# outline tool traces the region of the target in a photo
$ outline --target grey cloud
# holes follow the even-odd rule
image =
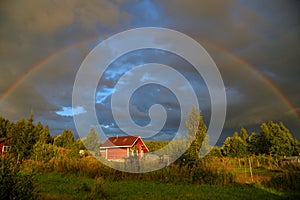
[[[295,107],[299,109],[299,51],[299,1],[227,1],[182,1],[178,0],[168,1],[152,1],[157,9],[160,19],[152,19],[148,21],[141,11],[136,11],[134,5],[139,1],[92,1],[88,3],[80,1],[6,1],[1,3],[0,10],[0,26],[0,93],[2,94],[20,77],[32,67],[55,52],[85,39],[95,37],[99,40],[119,31],[139,26],[165,23],[164,27],[172,28],[185,33],[203,44],[218,66],[227,89],[228,107],[226,129],[235,128],[239,126],[251,126],[270,119],[287,121],[288,125],[299,132],[299,122],[283,102],[265,82],[261,80],[245,66],[235,58],[238,57],[251,65],[272,81]],[[54,112],[60,110],[62,106],[71,107],[72,89],[76,73],[83,59],[97,42],[96,40],[73,46],[56,57],[32,75],[17,88],[1,105],[1,115],[15,120],[28,115],[32,109],[38,119],[48,123],[56,134],[63,128],[74,128],[73,118],[61,117]],[[179,71],[194,84],[198,95],[200,106],[205,116],[209,116],[210,101],[205,84],[188,63],[174,57],[174,55],[159,53],[137,53],[120,60],[108,70],[106,76],[100,81],[98,90],[101,91],[101,87],[113,88],[118,77],[133,65],[150,62],[156,62],[168,65]],[[111,122],[111,115],[109,105],[97,104],[96,109],[104,125]],[[174,116],[178,113],[178,105],[164,93],[158,93],[156,100],[173,108]],[[133,114],[140,120],[147,118],[147,114],[136,108],[132,109]],[[170,120],[170,127],[175,127],[177,123],[176,118]],[[83,102],[87,97],[83,90],[82,97]],[[119,130],[114,126],[109,130],[115,132]],[[144,105],[151,103],[147,101]]]
[[[84,29],[88,29],[93,30],[97,24],[101,24],[103,26],[112,27],[117,26],[120,22],[129,18],[128,14],[121,11],[118,6],[110,1],[97,1],[93,0],[88,3],[76,0],[61,1],[57,0],[53,1],[37,1],[34,0],[30,1],[4,2],[2,10],[6,18],[16,26],[23,28],[23,31],[38,34],[50,35],[57,31],[64,29],[71,25],[78,24]]]

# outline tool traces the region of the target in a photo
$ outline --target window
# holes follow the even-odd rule
[[[8,152],[10,150],[10,146],[3,146],[2,148],[2,152]]]

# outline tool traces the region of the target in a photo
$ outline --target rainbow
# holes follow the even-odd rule
[[[201,40],[200,43],[202,43],[206,44],[210,47],[219,51],[226,54],[232,58],[237,62],[239,63],[252,73],[260,80],[269,88],[270,88],[275,95],[279,97],[282,101],[289,109],[297,119],[300,123],[300,116],[297,110],[293,105],[286,97],[276,85],[269,79],[265,76],[252,65],[251,65],[244,60],[227,50],[221,47],[216,45],[213,43]]]
[[[61,54],[66,50],[64,49],[62,49],[58,51],[49,56],[38,63],[32,67],[25,73],[18,78],[1,96],[0,99],[0,107],[4,100],[8,98],[10,94],[12,94],[19,85],[23,82],[32,74],[40,69],[44,65]],[[67,47],[66,49],[68,49]]]
[[[0,99],[0,108],[2,104],[15,90],[16,90],[21,83],[22,83],[33,74],[36,72],[48,63],[52,61],[54,59],[58,57],[62,54],[66,52],[74,47],[84,43],[93,41],[99,38],[90,38],[88,39],[82,40],[76,43],[70,45],[59,50],[55,52],[49,56],[45,58],[32,67],[26,72],[17,79],[1,96]]]
[[[300,117],[298,112],[297,110],[292,104],[284,95],[276,85],[274,84],[265,76],[254,67],[234,54],[219,46],[213,43],[206,41],[201,40],[200,43],[205,44],[214,49],[226,54],[228,56],[229,56],[239,63],[252,73],[256,75],[267,87],[271,89],[274,94],[276,94],[288,108],[293,114],[297,119],[299,121],[300,121]],[[0,107],[5,100],[17,89],[20,84],[30,77],[30,75],[36,72],[49,62],[58,57],[72,48],[80,44],[87,42],[96,41],[94,40],[98,38],[94,38],[90,39],[86,39],[78,42],[66,47],[61,49],[47,57],[42,60],[32,67],[25,73],[21,76],[2,94],[0,98]]]

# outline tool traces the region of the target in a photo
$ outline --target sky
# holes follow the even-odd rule
[[[182,32],[200,43],[214,60],[220,72],[225,86],[227,99],[227,112],[223,131],[220,140],[243,127],[247,128],[249,132],[255,131],[259,132],[259,125],[270,120],[283,122],[299,140],[300,136],[300,92],[299,88],[300,74],[300,13],[300,1],[296,0],[259,1],[233,0],[212,1],[206,0],[171,0],[167,1],[145,0],[93,0],[89,1],[71,0],[64,1],[54,0],[50,1],[20,0],[13,1],[3,0],[0,4],[0,116],[16,121],[33,113],[36,120],[49,125],[52,136],[59,134],[65,129],[70,129],[77,133],[73,119],[76,114],[89,123],[89,119],[84,117],[88,109],[81,105],[77,105],[72,109],[72,92],[76,75],[84,59],[99,43],[117,33],[130,29],[144,27],[162,27]],[[122,134],[113,117],[111,109],[111,97],[116,91],[115,87],[121,77],[129,71],[142,64],[155,62],[173,67],[189,80],[197,95],[201,112],[207,125],[210,123],[211,103],[207,87],[202,78],[187,61],[171,53],[158,50],[141,50],[128,53],[115,60],[103,74],[96,90],[94,107],[100,124],[91,124],[86,128],[100,127],[108,135]],[[162,104],[167,114],[167,120],[159,134],[150,139],[171,139],[178,128],[181,113],[179,103],[172,91],[163,86],[153,84],[141,87],[131,96],[130,115],[136,124],[144,126],[150,123],[149,110],[153,104]],[[145,72],[142,79],[146,79],[152,74]],[[123,116],[124,110],[118,109],[118,115]],[[136,130],[131,129],[133,135],[141,134]],[[164,116],[156,115],[158,122]]]

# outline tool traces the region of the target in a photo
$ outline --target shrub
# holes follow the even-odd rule
[[[104,188],[103,183],[103,179],[101,178],[97,178],[91,189],[91,191],[89,195],[89,199],[93,200],[96,199],[104,199],[108,197],[108,195]]]
[[[299,191],[300,189],[300,172],[298,171],[289,171],[287,172],[271,178],[271,180],[267,182],[263,182],[264,185],[268,187],[275,188],[273,189],[288,190]]]
[[[24,172],[20,170],[20,167],[12,157],[7,156],[3,157],[4,156],[0,157],[0,195],[1,199],[35,199],[37,198],[37,194],[35,191],[35,182],[34,178],[32,174],[27,174]]]

